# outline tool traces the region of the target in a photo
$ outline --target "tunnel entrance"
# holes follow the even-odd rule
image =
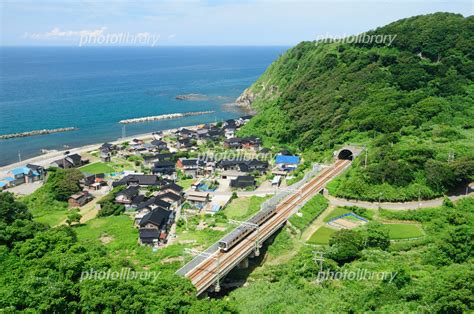
[[[339,159],[346,160],[353,160],[354,156],[352,151],[347,149],[342,149],[338,154],[337,158]]]

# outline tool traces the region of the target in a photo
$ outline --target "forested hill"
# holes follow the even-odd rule
[[[458,14],[438,13],[400,20],[369,32],[365,35],[396,35],[391,45],[372,43],[303,42],[288,51],[270,66],[267,70],[245,93],[245,98],[253,100],[252,105],[258,113],[241,133],[260,135],[267,146],[286,146],[294,150],[303,152],[307,160],[328,156],[339,144],[354,143],[369,145],[368,167],[355,166],[347,175],[332,186],[332,192],[340,196],[369,199],[403,200],[435,197],[464,184],[472,179],[474,154],[474,84],[474,16],[464,17]]]

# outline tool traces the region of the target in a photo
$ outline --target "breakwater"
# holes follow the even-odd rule
[[[67,128],[48,129],[36,130],[25,132],[16,133],[0,135],[0,139],[8,139],[12,138],[25,137],[55,133],[66,132],[71,131],[78,130],[78,128],[72,127],[65,127]]]
[[[167,114],[155,116],[142,117],[140,118],[127,119],[119,121],[119,123],[124,124],[138,123],[154,121],[161,120],[165,120],[182,118],[188,116],[204,115],[213,113],[216,111],[202,111],[198,112],[193,112],[181,113]]]

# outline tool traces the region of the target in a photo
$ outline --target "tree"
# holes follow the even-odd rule
[[[68,215],[66,221],[66,222],[70,227],[72,224],[73,223],[80,223],[82,216],[79,212],[79,209],[75,208],[77,209],[72,209],[70,213]]]
[[[345,229],[341,229],[332,235],[329,241],[328,257],[339,263],[341,265],[345,263],[350,262],[356,259],[360,256],[360,252],[364,246],[364,240],[361,234],[357,231]]]
[[[384,228],[383,224],[376,222],[371,222],[366,225],[366,247],[377,248],[384,250],[388,249],[390,242],[389,234],[388,229]]]

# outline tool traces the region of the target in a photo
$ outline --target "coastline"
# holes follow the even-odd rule
[[[76,153],[79,154],[95,150],[99,148],[104,142],[99,143],[91,144],[74,148],[59,150],[50,152],[26,159],[19,162],[12,163],[4,166],[0,166],[0,172],[6,172],[12,169],[23,166],[29,163],[32,164],[40,165],[46,168],[48,167],[50,163],[63,157],[65,152],[68,151],[72,154]],[[149,133],[144,133],[136,135],[118,139],[113,141],[106,141],[109,143],[114,144],[118,144],[135,139],[147,140],[153,138],[153,132]],[[167,129],[159,131],[167,134],[174,132],[182,128],[195,129],[199,128],[202,124],[197,125],[183,126],[176,128]]]

